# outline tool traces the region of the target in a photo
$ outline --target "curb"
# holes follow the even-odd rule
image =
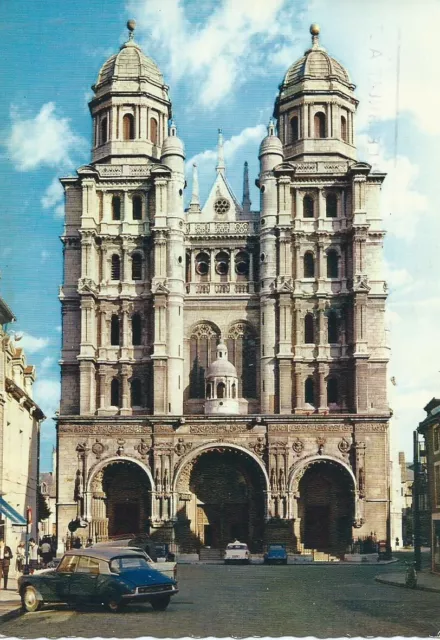
[[[21,605],[16,608],[1,614],[0,615],[0,622],[5,622],[12,619],[19,617],[25,613],[21,606]]]
[[[399,582],[388,580],[382,577],[376,576],[374,581],[392,586],[400,587],[405,589],[409,589],[404,582]],[[414,589],[411,590],[419,590],[423,591],[430,592],[440,593],[440,588],[434,588],[428,587],[421,585],[416,585],[418,586]]]

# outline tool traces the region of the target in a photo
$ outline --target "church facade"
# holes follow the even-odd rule
[[[227,180],[220,130],[215,180],[206,202],[200,203],[197,168],[193,167],[191,202],[185,211],[184,147],[173,122],[168,90],[160,70],[135,42],[131,22],[129,40],[101,67],[90,104],[93,123],[92,162],[78,169],[76,177],[61,179],[65,190],[64,279],[60,294],[63,322],[61,409],[57,424],[58,470],[58,532],[62,537],[70,521],[80,517],[86,525],[82,535],[98,540],[117,535],[145,533],[176,544],[180,552],[194,552],[205,546],[221,548],[237,537],[257,552],[265,542],[282,541],[293,551],[319,550],[343,553],[352,540],[372,534],[384,540],[389,509],[388,421],[390,416],[386,393],[387,348],[384,321],[387,290],[382,268],[384,232],[378,204],[384,175],[357,159],[353,134],[357,100],[348,73],[319,43],[319,27],[311,25],[312,45],[287,71],[275,102],[274,115],[259,151],[259,212],[250,207],[248,167],[245,163],[243,199],[236,198]]]

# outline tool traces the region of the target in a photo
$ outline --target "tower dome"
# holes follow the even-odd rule
[[[206,391],[205,414],[236,414],[240,413],[240,405],[238,397],[238,378],[236,368],[228,359],[228,350],[222,339],[217,347],[217,358],[208,368],[206,374]]]

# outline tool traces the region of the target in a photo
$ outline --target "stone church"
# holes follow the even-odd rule
[[[352,541],[375,533],[378,539],[386,537],[389,506],[388,423],[390,415],[386,391],[387,348],[384,324],[387,291],[382,264],[384,233],[379,204],[383,173],[372,172],[370,165],[357,159],[353,126],[358,103],[348,71],[321,46],[318,25],[311,25],[312,43],[303,56],[291,65],[281,83],[266,137],[259,148],[259,211],[250,208],[248,167],[245,162],[243,197],[237,198],[227,180],[222,135],[219,130],[218,159],[212,187],[206,202],[200,202],[197,167],[192,167],[190,205],[184,209],[185,153],[175,125],[167,86],[157,64],[140,49],[133,36],[134,22],[128,22],[129,39],[99,70],[90,106],[93,128],[91,163],[61,181],[65,189],[64,278],[60,294],[63,322],[61,407],[58,422],[58,533],[65,536],[69,522],[79,517],[88,525],[81,533],[96,540],[119,535],[144,533],[175,544],[179,552],[196,552],[205,547],[220,549],[237,537],[257,553],[266,542],[283,541],[292,552],[322,551],[342,554]]]

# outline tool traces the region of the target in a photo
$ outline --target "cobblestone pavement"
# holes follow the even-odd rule
[[[92,637],[96,636],[124,638],[142,636],[166,637],[199,636],[298,636],[336,637],[347,636],[436,636],[440,630],[439,594],[397,588],[375,582],[374,577],[380,573],[394,572],[405,567],[395,564],[381,567],[372,566],[261,566],[187,565],[179,567],[179,592],[165,612],[154,612],[148,604],[131,606],[124,613],[112,614],[98,608],[75,611],[64,606],[51,607],[2,624],[0,630],[2,635],[26,638],[71,636]]]

